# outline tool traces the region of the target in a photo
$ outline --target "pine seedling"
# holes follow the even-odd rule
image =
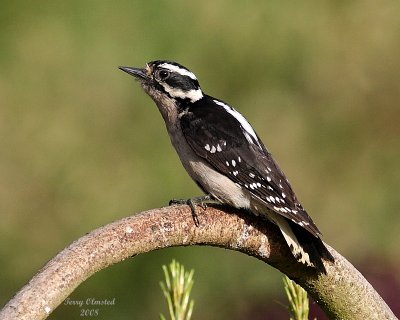
[[[193,278],[194,272],[193,268],[190,272],[185,271],[184,266],[173,260],[169,266],[169,268],[163,264],[164,278],[165,276],[165,283],[161,281],[160,284],[162,290],[167,301],[170,317],[171,320],[190,320],[192,315],[194,305],[194,301],[190,299],[190,293],[194,283]],[[166,320],[165,316],[160,313],[160,320]]]
[[[289,320],[308,320],[309,312],[309,301],[307,293],[304,289],[286,276],[284,276],[283,279],[285,291],[289,302],[289,306],[288,308],[291,316]]]

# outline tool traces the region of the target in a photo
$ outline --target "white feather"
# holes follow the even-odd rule
[[[269,217],[280,229],[294,257],[300,262],[309,266],[314,266],[310,259],[309,255],[304,250],[298,241],[297,237],[294,234],[289,224],[283,217],[278,214],[274,212],[269,212]]]
[[[251,138],[249,141],[249,137],[246,134],[246,133],[251,136],[256,143],[257,143],[261,148],[260,143],[254,130],[252,127],[242,114],[241,114],[233,108],[226,104],[218,100],[214,99],[213,101],[217,104],[221,106],[229,113],[234,116],[236,120],[240,123],[245,132],[246,139],[251,143],[252,143]]]

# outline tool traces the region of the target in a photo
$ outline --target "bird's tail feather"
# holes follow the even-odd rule
[[[320,238],[313,235],[306,230],[300,226],[290,221],[288,221],[289,224],[298,241],[301,245],[304,251],[308,253],[311,263],[321,272],[326,274],[326,269],[322,261],[325,260],[330,262],[334,262],[334,258],[329,251],[323,242]]]
[[[320,238],[315,236],[300,226],[286,219],[277,213],[270,215],[271,220],[278,225],[292,253],[296,260],[308,266],[314,267],[319,271],[326,274],[326,269],[323,264],[322,259],[333,262],[334,259]]]

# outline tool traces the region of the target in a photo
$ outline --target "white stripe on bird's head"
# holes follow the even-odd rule
[[[196,89],[192,89],[187,91],[185,91],[181,89],[172,87],[165,83],[160,84],[162,85],[164,89],[170,96],[174,98],[187,99],[191,101],[192,103],[197,101],[201,99],[203,96],[202,90],[200,88]]]
[[[163,63],[157,66],[180,74],[184,76],[187,76],[194,80],[197,80],[197,78],[192,72],[185,68],[180,67],[176,65],[169,63]]]

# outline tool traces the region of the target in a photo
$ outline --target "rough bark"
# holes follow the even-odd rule
[[[79,239],[66,248],[44,266],[6,305],[0,312],[0,320],[23,319],[44,319],[73,292],[75,288],[97,271],[136,255],[158,249],[174,246],[205,245],[216,246],[239,251],[257,258],[280,270],[305,288],[331,319],[350,319],[354,320],[379,319],[396,319],[391,310],[364,277],[343,257],[333,249],[329,248],[336,261],[335,264],[326,264],[327,274],[316,274],[313,269],[304,267],[293,259],[278,229],[272,224],[242,212],[220,207],[210,207],[205,210],[199,208],[200,227],[194,226],[189,206],[173,206],[164,208],[149,210],[117,221],[95,230]]]

